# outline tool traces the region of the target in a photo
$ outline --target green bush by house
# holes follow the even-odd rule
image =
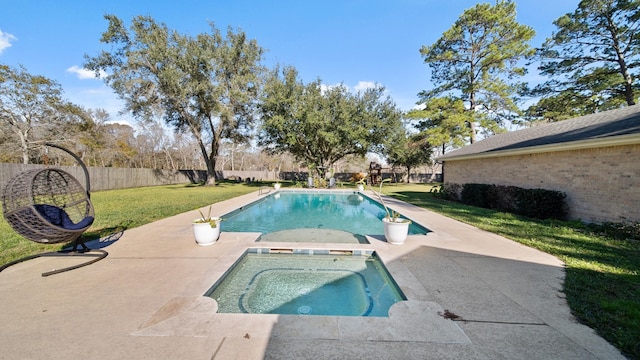
[[[568,212],[568,208],[565,201],[566,195],[564,192],[544,189],[526,189],[513,186],[507,186],[490,184],[468,183],[463,185],[455,184],[446,184],[442,192],[448,199],[457,201],[468,205],[506,212],[537,219],[557,219],[562,220],[566,218]]]

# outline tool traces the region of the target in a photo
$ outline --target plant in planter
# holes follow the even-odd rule
[[[366,184],[367,174],[368,173],[355,173],[352,178],[352,179],[355,183],[359,192],[365,191],[364,190],[364,188]]]
[[[193,229],[196,243],[201,246],[205,246],[213,244],[216,242],[220,235],[220,223],[222,219],[218,217],[211,217],[211,206],[209,206],[208,214],[206,217],[199,208],[198,211],[200,214],[200,218],[193,220]]]
[[[399,245],[404,243],[408,235],[409,228],[411,221],[407,219],[401,218],[399,213],[387,207],[382,197],[382,187],[385,182],[390,181],[390,179],[386,179],[380,182],[380,187],[379,192],[374,191],[370,186],[370,189],[378,198],[385,210],[386,214],[382,220],[384,228],[384,234],[388,243],[396,245]]]

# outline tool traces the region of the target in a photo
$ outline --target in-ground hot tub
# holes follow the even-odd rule
[[[205,295],[218,301],[218,313],[280,314],[356,316],[368,316],[387,317],[389,308],[398,301],[407,300],[404,295],[390,275],[375,252],[359,250],[348,251],[314,250],[291,249],[282,254],[283,250],[257,249],[248,249],[234,265]]]

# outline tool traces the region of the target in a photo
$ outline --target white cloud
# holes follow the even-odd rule
[[[339,84],[329,85],[325,84],[321,84],[320,86],[321,94],[324,94],[329,90],[337,87],[341,85]]]
[[[424,110],[426,108],[426,104],[422,103],[414,105],[411,109],[414,110]]]
[[[357,85],[353,88],[357,91],[366,91],[364,90],[375,88],[379,86],[377,83],[370,81],[359,81]]]
[[[78,67],[79,66],[74,65],[69,68],[65,71],[75,74],[80,79],[95,79],[96,77],[94,72],[90,70]],[[100,71],[99,76],[101,78],[105,77],[106,75],[105,71]]]
[[[18,39],[13,35],[8,33],[2,32],[0,29],[0,54],[2,54],[3,50],[7,48],[12,46],[11,42]]]
[[[348,86],[343,83],[333,84],[332,85],[328,84],[321,84],[321,91],[323,94],[327,91],[334,88],[342,86],[351,92],[355,92],[366,91],[367,89],[371,89],[376,88],[382,86],[376,82],[368,81],[359,81],[358,84],[353,87]]]

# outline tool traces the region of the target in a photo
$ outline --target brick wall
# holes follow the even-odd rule
[[[570,210],[569,215],[572,219],[578,219],[588,222],[640,222],[640,145],[618,146],[589,149],[470,160],[445,161],[444,178],[445,183],[480,183],[517,186],[524,188],[539,188],[562,191],[567,194],[567,201]]]

